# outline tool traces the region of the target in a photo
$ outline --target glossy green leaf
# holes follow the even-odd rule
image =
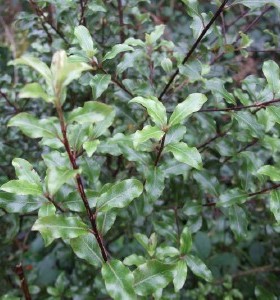
[[[102,94],[103,92],[107,90],[108,87],[111,82],[111,76],[106,74],[98,74],[94,76],[89,83],[92,88],[92,93],[94,101],[95,100],[99,98]]]
[[[186,262],[188,266],[195,275],[209,282],[211,282],[213,279],[212,273],[211,272],[202,260],[196,256],[190,255],[189,254],[186,258]]]
[[[184,255],[185,254],[186,254],[191,250],[192,246],[192,237],[191,233],[188,228],[189,227],[185,226],[181,234],[180,239],[180,253]]]
[[[23,133],[29,137],[34,138],[40,138],[44,137],[48,138],[52,138],[56,136],[56,132],[54,127],[53,126],[53,121],[50,119],[41,119],[39,120],[30,114],[26,113],[20,113],[9,120],[8,126],[14,126],[19,127],[19,128]]]
[[[102,103],[94,101],[87,101],[89,102],[85,102],[83,107],[79,107],[73,110],[68,116],[68,121],[71,122],[76,122],[81,124],[90,123],[96,123],[104,120],[107,116],[111,114],[113,110],[112,107]]]
[[[75,254],[80,258],[85,260],[90,264],[97,267],[100,267],[103,263],[102,255],[96,239],[93,234],[89,232],[89,233],[84,234],[70,240],[70,244]]]
[[[121,208],[125,207],[130,204],[132,200],[140,196],[143,190],[143,185],[139,180],[133,179],[127,179],[115,184],[111,187],[110,187],[108,191],[104,193],[99,197],[97,201],[97,205],[98,211],[102,211],[105,212],[113,208]]]
[[[173,143],[169,144],[165,147],[165,151],[168,152],[172,152],[172,153],[177,161],[184,163],[190,166],[199,170],[202,168],[202,161],[201,156],[196,147],[190,147],[186,144],[182,142],[178,142],[180,143]]]
[[[267,176],[273,181],[280,181],[280,168],[274,166],[268,165],[264,165],[266,166],[262,166],[258,171],[258,174],[266,175]]]
[[[109,210],[111,211],[104,212],[100,212],[98,213],[97,222],[97,227],[100,233],[104,236],[111,228],[116,220],[117,214],[114,210]]]
[[[185,135],[187,130],[185,126],[177,124],[177,125],[170,127],[166,135],[165,142],[165,146],[171,143],[177,143],[181,140],[183,139],[184,135]]]
[[[88,5],[89,10],[91,10],[93,12],[104,12],[108,11],[106,9],[105,3],[104,5],[103,0],[93,0],[89,2]]]
[[[25,180],[12,180],[2,185],[0,189],[7,192],[12,193],[19,195],[42,195],[42,188],[41,186],[30,182]]]
[[[120,53],[129,51],[133,51],[135,49],[125,44],[118,44],[114,46],[113,47],[113,48],[104,56],[103,61],[110,60],[114,58]]]
[[[159,25],[155,26],[155,27],[154,31],[149,34],[146,34],[146,40],[147,44],[155,44],[160,38],[164,33],[165,27],[165,25],[161,24],[163,25]]]
[[[76,37],[82,49],[86,52],[88,57],[92,57],[95,54],[93,42],[92,38],[88,30],[85,26],[80,25],[76,27],[75,26],[74,34]]]
[[[155,98],[151,99],[140,97],[135,97],[129,102],[132,103],[136,103],[140,104],[146,108],[149,115],[155,124],[161,128],[166,125],[167,121],[167,119],[166,110],[164,106],[160,101]]]
[[[279,8],[280,10],[280,4],[278,0],[235,0],[234,3],[237,4],[243,4],[243,5],[248,7],[252,9],[254,9],[259,8],[268,4],[274,5],[274,6]]]
[[[38,212],[38,217],[41,218],[41,217],[54,216],[56,212],[56,208],[52,203],[48,202],[46,203],[44,203],[40,208]]]
[[[115,259],[110,261],[109,261],[103,265],[101,270],[103,279],[104,279],[106,288],[109,294],[113,299],[118,300],[132,300],[137,298],[133,286],[134,279],[133,275],[128,268],[124,266],[124,264],[120,261]]]
[[[86,152],[89,158],[90,157],[91,157],[96,150],[98,145],[100,144],[100,141],[99,140],[95,140],[93,141],[86,141],[83,145],[83,147]]]
[[[250,113],[245,111],[241,111],[237,113],[234,116],[238,122],[240,126],[249,131],[250,133],[253,137],[262,138],[264,134],[264,128],[261,124],[257,122],[256,118]]]
[[[239,240],[243,239],[247,236],[247,232],[248,220],[245,212],[241,207],[237,205],[230,206],[228,211],[229,217],[230,227],[234,234],[237,240]]]
[[[241,204],[245,202],[248,198],[248,194],[238,188],[236,188],[227,191],[221,195],[220,194],[219,200],[216,205],[218,206],[216,207],[226,207],[237,204]]]
[[[280,93],[280,71],[279,67],[277,63],[271,60],[264,62],[263,67],[263,72],[267,80],[269,86],[271,90],[274,94],[275,95]]]
[[[198,93],[193,93],[195,94],[190,94],[183,102],[177,105],[169,120],[169,126],[174,126],[174,125],[182,123],[185,119],[193,113],[200,110],[203,105],[207,100],[207,98],[205,95]]]
[[[89,229],[87,225],[81,221],[81,219],[77,217],[69,217],[61,215],[55,215],[53,216],[48,216],[37,219],[32,228],[32,230],[37,231],[41,233],[46,245],[48,245],[54,240],[60,238],[67,239],[71,239],[88,233]]]
[[[79,173],[79,170],[76,170],[70,169],[66,167],[51,167],[47,169],[46,182],[47,187],[48,191],[51,195],[53,195],[59,190],[61,186],[67,182],[75,177],[75,175]]]
[[[266,110],[268,113],[269,117],[271,117],[276,123],[280,124],[280,107],[276,106],[270,106],[266,108]]]
[[[146,261],[145,257],[134,254],[133,254],[129,256],[124,259],[123,263],[128,266],[138,266],[145,263]]]
[[[141,130],[136,131],[134,135],[133,136],[133,143],[136,148],[138,145],[143,143],[150,139],[160,140],[164,134],[164,132],[159,128],[160,127],[147,125]]]
[[[14,167],[16,172],[16,176],[21,180],[25,180],[31,183],[35,184],[39,186],[41,185],[41,180],[37,172],[34,170],[32,165],[27,161],[23,159],[19,158],[14,158],[12,162],[12,164]]]
[[[151,260],[139,266],[133,273],[135,280],[134,288],[137,294],[141,296],[145,296],[149,295],[153,293],[159,289],[164,288],[171,282],[173,278],[173,274],[175,265],[171,264],[166,264],[161,262],[157,260]]]
[[[172,62],[169,58],[165,58],[161,61],[161,65],[163,69],[166,73],[170,73],[172,70],[173,66]]]
[[[179,260],[176,265],[175,270],[175,274],[176,274],[173,279],[174,289],[175,287],[175,292],[177,292],[181,289],[182,289],[185,283],[187,276],[187,266],[185,261],[181,260]]]
[[[161,195],[165,187],[164,182],[165,177],[164,176],[164,172],[160,169],[156,167],[155,167],[151,169],[146,176],[145,191],[146,189],[148,199],[149,199],[153,202],[157,200]]]
[[[277,223],[280,223],[280,192],[279,190],[275,190],[271,192],[270,197],[270,209],[273,214],[275,218]]]
[[[53,98],[47,95],[45,91],[40,84],[36,83],[28,83],[22,88],[19,94],[19,98],[41,98],[47,102],[53,102]]]
[[[9,213],[28,213],[37,210],[40,206],[46,202],[46,199],[42,197],[34,196],[22,196],[10,193],[0,191],[0,207],[4,209]]]

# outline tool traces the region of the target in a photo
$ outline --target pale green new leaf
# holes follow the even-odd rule
[[[56,212],[56,208],[51,202],[47,202],[43,204],[40,208],[38,212],[38,216],[39,218],[49,216],[54,216]]]
[[[93,234],[89,232],[89,233],[84,234],[70,240],[70,244],[75,254],[80,258],[85,260],[90,264],[94,266],[98,267],[102,266],[103,261],[101,252],[97,242],[96,239]]]
[[[60,238],[66,239],[70,239],[75,238],[81,235],[86,234],[90,231],[87,225],[81,221],[81,219],[77,217],[69,217],[61,215],[55,215],[53,216],[48,216],[37,219],[32,228],[32,230],[40,232],[45,242],[46,246],[50,244],[54,240]]]
[[[101,272],[104,280],[106,288],[109,294],[113,299],[118,300],[130,300],[137,299],[133,286],[134,279],[133,275],[130,271],[121,261],[114,259],[103,264]]]
[[[267,176],[273,181],[280,181],[280,168],[274,166],[268,165],[264,165],[266,166],[262,166],[258,171],[258,174],[266,175]]]
[[[161,66],[166,73],[170,73],[172,70],[173,66],[172,61],[168,58],[164,58],[161,62]]]
[[[19,94],[19,98],[41,98],[47,102],[53,102],[51,97],[47,95],[45,91],[39,83],[28,83],[22,88]]]
[[[27,161],[23,159],[19,158],[14,158],[12,162],[13,167],[14,166],[18,179],[23,180],[25,180],[31,183],[35,184],[39,186],[41,185],[41,180],[37,172],[34,170],[32,165]]]
[[[189,227],[185,226],[181,234],[180,239],[180,253],[184,255],[188,253],[191,250],[192,246],[192,237],[191,233],[188,228]]]
[[[99,140],[95,140],[93,141],[87,141],[83,143],[83,148],[86,152],[89,158],[90,157],[91,157],[96,150],[98,145],[100,144],[100,141]]]
[[[191,255],[187,255],[186,260],[186,262],[188,266],[195,275],[209,282],[211,282],[213,279],[212,273],[211,272],[202,260],[196,256]]]
[[[175,265],[171,264],[166,264],[161,262],[157,260],[151,260],[139,266],[133,273],[135,281],[134,288],[137,294],[141,296],[145,296],[149,295],[153,293],[159,289],[164,288],[172,281]]]
[[[52,138],[56,137],[56,132],[51,119],[43,119],[39,120],[32,115],[27,113],[20,113],[9,120],[8,126],[14,126],[19,127],[20,130],[26,135],[32,138],[41,138],[43,137],[48,138]]]
[[[167,119],[166,110],[164,106],[159,100],[155,98],[151,99],[152,98],[135,97],[128,103],[136,103],[140,104],[146,108],[149,115],[155,124],[161,128],[166,125],[167,121]]]
[[[247,232],[248,220],[245,212],[241,207],[237,205],[232,205],[234,206],[229,207],[228,213],[229,215],[230,227],[234,234],[237,240],[240,240],[245,238],[247,234]]]
[[[176,265],[175,271],[176,275],[174,277],[173,282],[175,290],[175,292],[177,292],[181,289],[182,289],[186,280],[187,276],[187,266],[185,261],[181,260],[179,260]]]
[[[207,101],[207,97],[205,95],[198,93],[193,93],[195,94],[190,94],[183,102],[177,105],[169,120],[169,126],[174,126],[174,125],[182,123],[188,116],[195,112],[200,110],[204,103]]]
[[[135,147],[139,146],[138,145],[143,143],[150,139],[160,140],[164,134],[164,132],[157,126],[153,126],[147,125],[141,130],[136,131],[132,138],[134,146]]]
[[[75,175],[79,173],[79,170],[76,170],[70,169],[66,167],[51,167],[47,169],[46,182],[48,192],[52,195],[53,195],[59,190],[61,186],[67,182],[75,177]]]
[[[263,72],[267,80],[269,86],[272,92],[276,95],[280,93],[280,71],[279,67],[277,63],[271,60],[267,60],[269,61],[264,62],[263,67]]]
[[[87,101],[89,102],[85,102],[83,107],[79,107],[75,109],[69,114],[68,118],[68,122],[76,122],[81,124],[90,123],[96,123],[102,121],[108,116],[112,113],[113,110],[111,106],[99,102],[93,101]]]
[[[48,66],[39,59],[35,57],[29,55],[25,55],[21,57],[12,61],[10,64],[17,65],[26,65],[32,68],[40,74],[46,81],[49,86],[51,86],[52,79],[52,75],[50,70]]]
[[[75,26],[74,34],[76,37],[81,47],[87,54],[87,56],[91,58],[94,54],[95,54],[93,41],[91,36],[88,30],[85,26],[81,25],[80,25],[76,27]]]
[[[40,195],[44,192],[43,191],[41,186],[30,182],[25,180],[12,180],[2,185],[0,189],[9,193],[13,193],[17,195]]]
[[[132,51],[135,49],[125,44],[118,44],[114,46],[113,47],[105,56],[104,55],[103,62],[114,58],[120,53],[128,51]]]
[[[201,156],[196,147],[189,147],[186,143],[180,142],[178,143],[173,143],[169,144],[165,147],[165,151],[167,152],[171,151],[177,161],[184,163],[190,166],[199,170],[202,169],[202,161]]]
[[[278,224],[279,222],[280,224],[280,192],[279,190],[275,190],[271,192],[270,197],[270,209],[274,216]]]
[[[89,83],[92,88],[92,93],[94,101],[95,100],[99,98],[102,94],[105,90],[106,91],[111,81],[111,75],[103,74],[98,74],[94,76]]]
[[[113,185],[104,193],[99,197],[97,201],[97,205],[98,211],[101,211],[105,212],[113,208],[121,208],[125,207],[130,204],[132,200],[140,196],[143,190],[143,185],[139,180],[135,179],[127,179]]]
[[[146,43],[149,44],[155,44],[160,38],[164,33],[165,27],[165,25],[161,24],[163,25],[159,25],[155,26],[155,27],[154,31],[149,34],[146,34]]]

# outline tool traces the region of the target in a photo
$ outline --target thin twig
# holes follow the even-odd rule
[[[205,27],[198,38],[193,45],[185,57],[182,63],[183,65],[187,62],[194,52],[198,46],[200,42],[208,31],[212,25],[222,12],[225,6],[229,0],[224,0],[219,8],[216,12],[215,14],[210,21]],[[159,97],[159,100],[162,100],[163,97],[168,90],[171,84],[172,84],[176,77],[179,73],[179,68],[177,68],[177,69],[171,77],[168,82],[165,86]]]
[[[164,145],[166,136],[166,133],[165,133],[162,138],[160,143],[160,147],[155,161],[154,166],[157,167],[159,161],[162,153],[164,149]]]
[[[19,263],[15,268],[15,272],[19,278],[21,286],[22,291],[26,300],[31,300],[31,296],[29,290],[28,284],[26,279],[25,276],[24,271],[22,265],[22,263]]]
[[[120,42],[123,43],[124,43],[125,39],[124,25],[123,14],[123,9],[122,0],[117,0],[118,4],[118,10],[119,22],[120,32],[119,30],[120,38]]]
[[[80,16],[79,25],[87,26],[86,25],[85,13],[88,2],[88,0],[81,0],[79,1],[80,3],[80,10],[81,14]]]

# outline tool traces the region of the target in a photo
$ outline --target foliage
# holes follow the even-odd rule
[[[4,32],[0,47],[2,75],[0,79],[1,137],[0,214],[1,222],[1,299],[20,299],[22,294],[28,299],[149,299],[275,299],[280,295],[279,283],[280,181],[279,151],[280,97],[280,70],[277,62],[279,46],[279,1],[199,1],[195,0],[169,1],[137,0],[30,1],[6,5],[19,13],[13,21],[0,17]]]

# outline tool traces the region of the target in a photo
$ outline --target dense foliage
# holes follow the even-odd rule
[[[246,0],[179,0],[80,0],[0,1],[1,45],[0,110],[1,132],[0,199],[1,241],[0,293],[3,299],[129,299],[274,299],[280,296],[279,276],[280,238],[280,109],[279,28],[280,0]]]

